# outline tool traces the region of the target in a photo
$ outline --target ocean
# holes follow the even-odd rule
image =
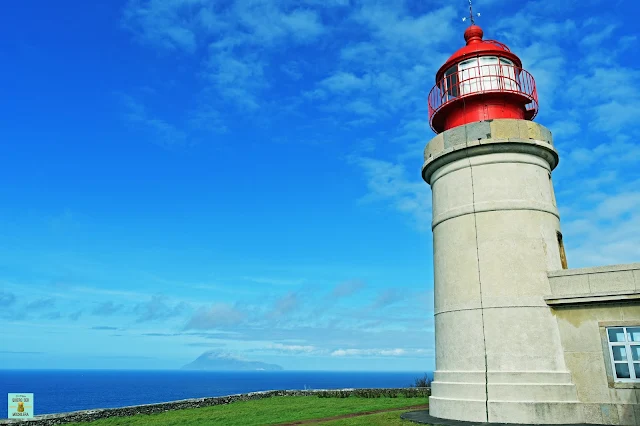
[[[376,388],[409,387],[416,378],[424,376],[425,372],[332,372],[310,371],[271,371],[225,372],[171,370],[162,371],[101,370],[0,370],[0,396],[10,393],[34,393],[34,415],[66,412],[89,409],[108,408],[163,402],[192,398],[220,396],[266,390],[354,388]],[[7,418],[7,411],[2,408],[0,418]]]

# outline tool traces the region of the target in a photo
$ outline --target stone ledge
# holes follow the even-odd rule
[[[600,273],[640,270],[640,263],[633,263],[629,264],[624,264],[601,266],[595,267],[577,268],[565,269],[561,270],[549,271],[547,274],[549,278],[566,276],[581,275],[588,275],[598,273]]]
[[[550,306],[575,305],[580,304],[605,303],[612,302],[632,302],[636,301],[640,302],[640,291],[625,291],[627,292],[605,293],[594,293],[560,296],[562,297],[554,296],[545,297],[546,303]]]
[[[548,170],[552,170],[557,166],[559,159],[557,151],[549,144],[538,140],[526,139],[513,139],[489,139],[480,141],[480,143],[464,143],[445,149],[434,156],[429,157],[423,164],[422,169],[422,176],[424,181],[431,184],[431,179],[434,172],[444,166],[458,160],[473,157],[492,154],[503,154],[507,153],[516,154],[527,154],[542,158],[549,165]]]
[[[333,391],[378,390],[402,391],[408,389],[417,389],[426,390],[430,388],[368,388],[364,389],[346,388],[344,389],[290,390],[275,390],[255,392],[216,397],[209,397],[188,399],[162,403],[148,404],[115,408],[85,410],[65,413],[38,415],[31,419],[0,419],[0,425],[51,426],[74,422],[87,422],[105,418],[131,416],[141,414],[157,414],[170,411],[229,404],[235,402],[263,399],[280,396],[314,396],[322,392]]]

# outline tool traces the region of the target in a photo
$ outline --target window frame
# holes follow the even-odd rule
[[[458,64],[455,64],[447,70],[445,72],[443,80],[444,84],[442,89],[443,93],[443,98],[446,98],[445,101],[459,97],[460,93],[459,87]]]
[[[601,338],[603,352],[607,353],[604,357],[605,369],[609,388],[636,389],[640,389],[640,378],[630,379],[618,379],[615,370],[615,363],[611,346],[615,346],[620,346],[620,344],[616,345],[615,344],[624,342],[616,342],[612,345],[609,339],[608,330],[614,328],[625,328],[625,340],[627,335],[626,328],[640,328],[640,321],[635,321],[602,321],[598,322]],[[633,360],[629,347],[628,360],[631,375],[636,375],[632,365],[639,362]],[[629,342],[625,342],[629,346],[638,342]]]
[[[614,377],[614,381],[623,382],[640,382],[640,376],[637,375],[635,369],[635,364],[640,365],[640,358],[636,362],[633,358],[631,346],[640,346],[640,342],[631,341],[629,336],[628,329],[635,328],[640,328],[640,326],[635,327],[631,326],[621,326],[617,327],[607,327],[607,339],[612,367],[612,373]],[[618,364],[624,364],[626,363],[629,369],[630,378],[618,378],[617,375],[615,365]],[[609,334],[609,330],[623,329],[624,342],[611,342]],[[626,360],[618,361],[615,360],[613,349],[615,347],[623,347],[625,351]]]

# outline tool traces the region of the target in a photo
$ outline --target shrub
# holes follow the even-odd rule
[[[410,386],[413,387],[418,387],[416,388],[423,387],[430,387],[432,381],[426,373],[425,373],[423,377],[416,378],[414,384]]]

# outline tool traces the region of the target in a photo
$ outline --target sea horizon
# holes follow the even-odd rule
[[[79,368],[21,368],[17,369],[11,368],[0,368],[0,372],[5,371],[162,371],[205,372],[253,372],[262,371],[274,373],[285,372],[333,372],[337,373],[341,372],[358,373],[414,373],[422,371],[426,373],[432,372],[432,370],[422,370],[418,371],[410,370],[334,370],[312,369],[300,369],[264,370],[257,369],[253,370],[204,370],[176,368],[159,369],[157,368],[148,369],[140,368]]]

